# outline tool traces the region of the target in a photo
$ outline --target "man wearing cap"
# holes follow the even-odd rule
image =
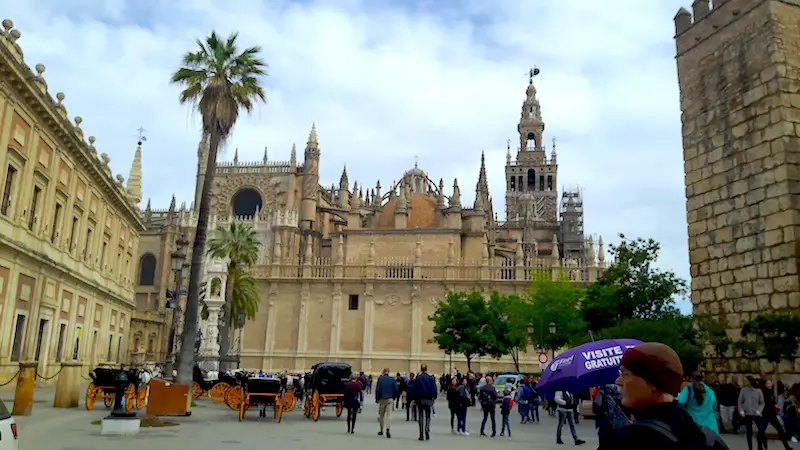
[[[633,413],[634,419],[632,424],[615,429],[609,439],[601,443],[599,450],[624,450],[628,449],[669,450],[714,448],[727,449],[725,443],[711,432],[711,436],[694,422],[690,415],[676,403],[675,398],[681,390],[684,371],[680,359],[675,351],[667,345],[659,343],[643,343],[626,351],[620,363],[620,375],[616,382],[622,389],[622,404]]]

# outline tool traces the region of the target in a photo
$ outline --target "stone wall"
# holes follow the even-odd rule
[[[798,208],[800,144],[797,128],[800,120],[800,9],[795,0],[718,0],[711,10],[707,1],[695,1],[693,15],[682,9],[675,18],[678,75],[680,87],[691,277],[691,298],[695,315],[711,315],[728,322],[730,337],[739,338],[742,324],[763,311],[796,310],[800,307],[800,282],[798,271],[800,212]],[[770,371],[771,365],[732,358],[732,353],[728,359],[713,363],[714,371],[726,373],[756,373]],[[799,372],[800,364],[788,362],[782,371]]]

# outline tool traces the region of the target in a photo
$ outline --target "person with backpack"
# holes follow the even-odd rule
[[[662,343],[643,343],[625,351],[620,364],[620,373],[616,383],[622,388],[622,405],[633,413],[634,420],[629,424],[613,430],[612,434],[600,444],[599,450],[639,450],[643,448],[650,450],[728,450],[727,444],[717,434],[696,424],[688,412],[674,400],[682,388],[684,370],[680,358],[672,348]]]
[[[502,420],[501,431],[500,436],[504,436],[506,431],[508,436],[511,437],[510,422],[510,413],[513,406],[514,402],[511,398],[511,391],[508,389],[504,389],[504,396],[501,402],[501,414]]]
[[[788,442],[789,437],[785,432],[783,427],[778,419],[778,413],[781,409],[777,404],[773,382],[770,380],[766,380],[763,386],[764,408],[762,414],[763,421],[761,427],[766,428],[767,424],[772,425],[777,432],[780,440],[783,444],[786,450],[792,450],[792,448]]]
[[[612,434],[615,429],[628,425],[630,421],[621,408],[621,401],[622,395],[619,387],[615,384],[610,384],[598,388],[593,401],[592,409],[595,416],[595,424],[601,445]]]
[[[697,425],[710,429],[719,435],[719,429],[716,416],[717,406],[716,395],[708,385],[703,382],[703,377],[698,371],[692,374],[692,382],[685,387],[680,393],[677,398],[678,404],[685,408]]]
[[[478,400],[483,411],[483,419],[481,423],[480,436],[486,436],[485,429],[487,419],[491,418],[492,437],[496,437],[496,410],[497,392],[494,386],[492,377],[487,375],[485,384],[479,389]]]
[[[540,396],[537,391],[537,383],[535,380],[530,382],[531,395],[530,396],[528,409],[531,423],[535,422],[536,423],[540,423],[539,411],[541,404],[541,400]]]
[[[570,430],[576,446],[582,445],[586,442],[580,439],[579,440],[575,427],[575,419],[574,412],[580,399],[575,394],[568,391],[559,391],[555,393],[554,401],[557,406],[558,417],[557,434],[557,444],[563,444],[562,437],[562,431],[565,420],[569,424]]]
[[[529,403],[531,399],[532,391],[530,387],[527,379],[522,381],[518,390],[517,391],[517,402],[519,405],[519,413],[521,417],[521,425],[531,421],[529,413],[530,412]]]

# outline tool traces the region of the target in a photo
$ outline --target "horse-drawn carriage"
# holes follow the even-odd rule
[[[284,409],[284,402],[285,392],[283,379],[279,378],[248,377],[249,376],[242,379],[240,389],[241,396],[239,403],[239,422],[244,419],[246,411],[252,407],[260,407],[259,417],[266,417],[266,411],[267,407],[272,407],[275,420],[281,422]]]
[[[304,404],[304,413],[306,417],[310,417],[315,421],[319,420],[321,409],[326,405],[334,405],[337,418],[342,415],[345,389],[345,384],[353,371],[349,364],[337,362],[324,362],[313,365],[311,373],[306,375],[305,381]]]
[[[151,378],[150,374],[146,371],[142,371],[137,369],[130,369],[99,367],[93,370],[89,375],[92,381],[87,388],[85,403],[87,410],[92,410],[97,399],[102,399],[107,408],[113,406],[119,383],[116,379],[119,374],[124,372],[129,383],[125,389],[124,396],[124,407],[125,411],[130,411],[135,407],[138,409],[144,407],[147,399],[147,386]]]
[[[202,396],[207,395],[211,398],[214,403],[221,404],[226,402],[226,394],[229,389],[237,384],[236,378],[228,374],[219,374],[217,378],[208,377],[208,373],[201,370],[196,364],[193,370],[192,393],[192,398],[196,399]]]

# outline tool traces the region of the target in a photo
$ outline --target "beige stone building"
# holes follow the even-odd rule
[[[83,361],[87,366],[124,360],[134,303],[134,281],[140,234],[143,228],[136,205],[141,197],[141,167],[137,152],[127,186],[121,176],[113,177],[106,153],[98,154],[93,136],[85,139],[80,116],[69,121],[63,93],[51,96],[43,74],[46,67],[37,63],[33,71],[24,61],[19,32],[10,20],[4,20],[0,32],[0,211],[0,368],[9,376],[17,371],[19,362],[36,360],[41,376],[53,375],[62,361]]]
[[[518,129],[520,146],[512,156],[510,140],[506,160],[506,221],[498,220],[492,204],[483,157],[477,179],[474,204],[464,205],[457,179],[448,187],[415,165],[386,186],[352,182],[344,169],[337,186],[323,187],[319,176],[323,156],[316,126],[312,126],[300,163],[294,146],[287,161],[269,161],[266,149],[262,161],[244,162],[235,154],[232,162],[218,162],[214,179],[210,230],[233,221],[251,222],[263,246],[257,265],[251,269],[258,281],[262,299],[257,317],[233,337],[243,367],[267,370],[304,369],[321,360],[343,360],[365,371],[377,371],[386,366],[399,371],[413,370],[423,361],[436,373],[449,367],[449,358],[430,341],[434,334],[427,318],[448,290],[482,289],[519,292],[527,287],[530,274],[538,269],[583,283],[595,279],[604,266],[603,244],[584,234],[580,190],[567,190],[558,197],[556,148],[544,148],[544,124],[532,77],[525,93]],[[147,279],[136,290],[140,303],[150,302],[154,315],[164,302],[163,293],[174,282],[166,268],[176,235],[190,235],[196,221],[195,212],[183,206],[176,211],[174,202],[168,210],[145,210],[143,220],[149,226],[142,239],[142,255],[154,255],[156,262],[141,260],[140,265],[150,264],[160,282]],[[208,292],[209,320],[203,323],[202,354],[218,354],[216,322],[225,287],[226,261],[206,261],[204,281],[220,286]],[[206,148],[198,148],[197,193],[194,204],[199,204],[199,194],[205,170]],[[483,370],[514,367],[511,360],[494,361],[486,358],[475,365]],[[523,369],[538,370],[538,353],[524,356]],[[465,367],[464,360],[456,354],[453,365]]]
[[[727,322],[731,337],[739,338],[742,324],[763,311],[798,311],[800,307],[800,279],[798,273],[800,214],[797,201],[800,190],[797,154],[800,148],[800,25],[800,2],[793,0],[715,0],[713,10],[708,0],[694,1],[692,13],[682,7],[675,17],[678,73],[680,86],[691,277],[691,297],[696,315],[711,315]],[[716,360],[712,368],[721,373],[755,373],[771,371],[771,364],[741,359]],[[800,373],[799,360],[787,361],[781,373]]]

